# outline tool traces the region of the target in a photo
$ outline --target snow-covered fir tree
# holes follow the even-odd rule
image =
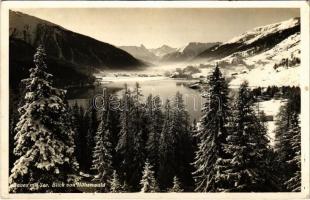
[[[106,93],[106,99],[107,105],[106,109],[109,113],[108,117],[107,118],[107,128],[109,129],[111,138],[110,139],[112,146],[113,168],[117,170],[118,170],[119,164],[117,161],[116,147],[118,142],[120,129],[120,115],[119,110],[120,100],[114,95],[107,92]]]
[[[194,176],[196,184],[196,191],[203,192],[214,192],[219,191],[219,187],[217,183],[221,175],[221,165],[219,161],[228,157],[224,151],[223,143],[225,145],[228,134],[227,129],[229,120],[228,119],[230,111],[230,107],[228,104],[228,85],[221,72],[218,66],[216,66],[213,72],[209,75],[207,80],[208,86],[205,96],[207,96],[206,102],[202,111],[201,127],[196,136],[199,142],[194,164],[196,171],[194,172]]]
[[[229,158],[221,161],[222,170],[220,170],[221,176],[218,186],[218,191],[233,192],[252,192],[265,191],[266,181],[266,176],[268,169],[268,165],[266,160],[269,151],[268,146],[268,140],[266,135],[266,131],[260,122],[254,111],[254,101],[252,93],[248,87],[248,83],[244,82],[240,87],[234,108],[234,119],[232,127],[232,134],[227,137],[228,144],[225,145],[225,150],[229,156]]]
[[[117,193],[122,192],[122,186],[119,179],[116,171],[114,169],[113,174],[113,176],[111,182],[111,190],[109,190],[113,193]]]
[[[132,160],[134,151],[134,139],[132,131],[132,123],[130,115],[131,108],[132,106],[131,95],[130,91],[127,87],[127,85],[125,85],[125,87],[122,100],[121,101],[121,105],[120,124],[121,128],[119,134],[119,138],[118,143],[116,149],[118,154],[122,161],[120,165],[121,176],[125,176],[125,180],[126,178],[126,174],[131,172],[130,171],[129,166]]]
[[[296,180],[300,179],[300,161],[297,160],[302,158],[300,158],[300,144],[301,139],[300,134],[300,128],[298,116],[300,111],[296,105],[296,99],[299,96],[294,94],[288,98],[284,105],[282,105],[276,119],[276,125],[275,136],[276,140],[275,148],[277,156],[278,168],[278,172],[277,174],[282,184],[282,191],[288,192],[293,190],[298,191],[300,186],[301,182]]]
[[[85,162],[87,171],[90,172],[92,171],[88,169],[92,169],[93,159],[92,160],[93,153],[93,149],[95,145],[95,139],[99,125],[99,121],[97,118],[97,111],[95,107],[91,105],[90,106],[86,112],[86,119],[84,119],[87,124],[85,148],[85,151],[86,157],[83,158]]]
[[[132,129],[134,137],[134,151],[133,158],[131,162],[132,167],[130,175],[130,180],[129,178],[128,182],[130,185],[134,190],[134,191],[138,191],[140,188],[139,182],[141,179],[141,172],[143,169],[144,163],[146,159],[146,142],[145,138],[147,137],[146,127],[144,123],[145,115],[145,110],[144,108],[145,106],[141,99],[142,95],[140,85],[136,83],[132,94],[133,100],[133,108],[130,114],[131,116],[132,125]]]
[[[122,101],[121,115],[120,117],[121,125],[120,136],[117,147],[117,151],[121,159],[120,175],[123,181],[127,182],[134,192],[139,190],[139,182],[141,178],[141,172],[143,168],[145,157],[144,151],[145,143],[142,138],[143,136],[143,128],[142,118],[143,114],[141,105],[139,101],[141,96],[140,89],[138,83],[132,93],[125,85],[125,90]]]
[[[290,155],[290,159],[286,161],[286,164],[289,165],[291,170],[293,171],[284,184],[287,190],[290,191],[297,192],[301,191],[301,131],[298,113],[293,113],[291,120],[290,126],[288,132],[286,133],[287,137],[285,137],[289,145],[287,148],[292,150],[292,154]]]
[[[147,160],[144,167],[141,181],[140,182],[141,187],[142,185],[141,192],[147,193],[156,192],[158,191],[158,189],[157,182],[155,178],[153,168],[151,164],[150,164],[148,160]]]
[[[158,176],[159,181],[161,190],[164,190],[170,187],[171,187],[171,181],[173,178],[177,166],[175,164],[175,137],[170,133],[171,113],[171,107],[170,102],[167,98],[167,100],[165,104],[165,109],[164,113],[165,117],[162,131],[160,136],[159,157],[160,158]]]
[[[79,120],[75,122],[79,123],[77,124],[73,123],[73,125],[76,129],[77,133],[76,134],[76,138],[78,138],[76,149],[77,151],[77,158],[80,168],[80,170],[85,172],[89,172],[91,165],[89,162],[89,159],[91,162],[92,158],[92,152],[94,145],[92,145],[90,149],[87,141],[88,135],[88,131],[90,127],[89,123],[90,119],[89,112],[85,111],[85,110],[81,105],[79,108],[78,116]]]
[[[110,182],[112,175],[113,171],[112,166],[112,145],[110,141],[110,132],[108,128],[107,127],[107,119],[108,113],[103,112],[105,113],[102,114],[102,119],[99,125],[95,138],[95,145],[93,153],[93,164],[92,168],[95,170],[96,174],[94,178],[95,181],[99,181],[100,183],[104,184],[104,188],[100,188],[100,192],[109,192],[111,187],[111,183]]]
[[[75,149],[75,155],[78,163],[80,164],[81,160],[83,159],[82,154],[82,142],[86,140],[84,139],[83,135],[82,130],[83,119],[83,115],[81,112],[81,110],[76,101],[72,108],[70,108],[71,122],[72,120],[71,126],[72,124],[72,129],[73,129],[75,133],[74,137]],[[81,165],[79,165],[80,167],[80,171],[81,169]]]
[[[194,187],[194,181],[192,177],[192,173],[194,170],[191,164],[194,160],[193,139],[191,134],[189,118],[189,115],[185,107],[183,96],[180,92],[177,92],[174,98],[172,106],[170,128],[170,133],[175,139],[175,158],[174,162],[177,167],[175,173],[179,178],[187,183],[187,186]]]
[[[148,125],[147,129],[148,131],[147,147],[147,152],[148,158],[150,162],[153,166],[154,168],[155,174],[157,174],[159,165],[159,150],[160,136],[162,128],[163,120],[163,116],[160,97],[158,96],[153,97],[151,94],[147,99],[146,107],[147,111],[146,114]]]
[[[74,133],[71,128],[68,119],[70,119],[67,106],[64,102],[65,95],[65,91],[54,87],[52,81],[52,75],[46,72],[47,66],[45,61],[46,55],[44,48],[39,45],[34,56],[34,67],[30,69],[30,77],[22,80],[26,87],[25,104],[19,110],[21,116],[16,126],[15,144],[14,153],[18,158],[14,164],[9,179],[11,192],[57,192],[62,191],[61,188],[52,188],[52,183],[60,182],[67,183],[71,174],[76,170],[78,166],[75,160],[74,151],[74,141],[73,137]],[[22,188],[15,188],[14,183],[19,184],[30,184],[30,187]],[[50,185],[47,188],[39,187],[38,183]]]
[[[178,178],[176,177],[178,176],[174,176],[173,181],[173,187],[168,191],[171,192],[183,192],[184,191],[181,186],[181,184]]]

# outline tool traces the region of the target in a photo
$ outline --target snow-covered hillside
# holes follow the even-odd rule
[[[231,83],[233,85],[239,85],[242,81],[247,80],[251,86],[263,86],[276,85],[280,86],[285,85],[299,85],[300,53],[300,33],[297,33],[287,38],[271,49],[256,55],[244,57],[244,61],[249,68],[248,73],[238,74]],[[230,59],[234,56],[231,56],[223,59]],[[247,56],[248,52],[239,52],[246,54]]]
[[[264,26],[258,27],[250,31],[244,33],[232,39],[225,43],[225,44],[232,43],[241,43],[250,44],[264,37],[273,33],[280,32],[287,29],[294,27],[300,24],[300,19],[298,18],[293,18],[284,22],[276,23]]]
[[[205,66],[213,66],[217,64],[222,68],[226,76],[232,79],[230,83],[231,87],[238,87],[244,80],[248,81],[250,86],[261,86],[266,87],[270,85],[275,85],[279,86],[288,85],[299,85],[300,53],[300,31],[292,30],[293,27],[297,27],[300,22],[299,18],[294,18],[283,22],[256,28],[232,39],[224,43],[217,48],[221,48],[223,46],[241,44],[243,44],[233,51],[229,55],[203,63]],[[280,34],[289,30],[293,32],[281,40],[277,36]],[[276,44],[271,45],[276,39],[280,40]],[[208,67],[202,71],[206,73],[209,71]],[[243,48],[242,46],[246,46],[248,48]],[[277,33],[276,35],[271,37],[271,36]],[[215,47],[214,51],[217,51]]]

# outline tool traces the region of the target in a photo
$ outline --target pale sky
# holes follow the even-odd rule
[[[224,42],[242,33],[255,27],[283,21],[291,18],[300,16],[299,9],[275,8],[266,9],[264,8],[251,9],[245,8],[241,9],[237,8],[233,9],[187,8],[114,8],[66,8],[62,9],[56,8],[42,8],[38,9],[19,9],[17,10],[57,24],[65,28],[117,46],[126,45],[138,45],[143,44],[149,48],[158,47],[165,44],[175,47],[180,47],[185,45],[190,42]]]

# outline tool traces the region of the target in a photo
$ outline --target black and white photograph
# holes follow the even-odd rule
[[[301,70],[303,59],[301,30],[303,26],[309,26],[309,19],[301,19],[301,9],[297,7],[244,8],[172,7],[29,7],[10,7],[8,17],[8,59],[8,72],[8,130],[0,134],[7,134],[8,154],[7,182],[8,194],[58,193],[263,193],[299,193],[305,190],[302,180],[309,180],[307,172],[302,175],[302,166],[305,161],[302,157],[302,128],[303,114],[302,95],[305,90],[300,76],[310,77]]]

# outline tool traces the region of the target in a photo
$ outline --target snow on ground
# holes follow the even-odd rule
[[[246,61],[249,65],[254,64],[258,64],[263,62],[272,63],[276,63],[280,62],[283,58],[290,58],[292,55],[296,57],[300,57],[300,33],[296,33],[296,34],[290,36],[269,50],[251,57],[247,58]]]
[[[275,121],[268,121],[267,123],[266,121],[267,128],[267,132],[269,139],[270,143],[270,147],[271,146],[273,147],[275,144],[275,131],[276,127],[275,125]]]
[[[272,99],[272,100],[260,102],[259,107],[260,105],[260,109],[262,109],[266,115],[270,115],[274,116],[278,114],[280,106],[283,104],[281,100]]]
[[[274,146],[275,138],[275,130],[276,126],[275,124],[276,116],[278,113],[280,109],[280,108],[283,104],[282,100],[278,100],[272,99],[272,100],[260,102],[259,105],[259,109],[263,111],[268,116],[273,116],[273,121],[269,121],[266,123],[268,131],[268,136],[270,141],[270,145],[273,146]]]
[[[265,66],[260,68],[258,68],[251,70],[247,73],[238,75],[237,77],[230,82],[230,85],[234,85],[237,86],[241,84],[245,80],[249,82],[249,86],[258,86],[265,87],[275,85],[280,86],[284,86],[282,85],[288,86],[299,85],[299,67],[296,67],[287,69],[279,68],[277,73],[272,66],[268,65]]]
[[[238,75],[231,81],[231,85],[240,85],[244,80],[248,81],[250,86],[259,86],[266,87],[270,85],[275,85],[279,86],[288,85],[299,85],[300,68],[300,64],[296,64],[295,66],[291,66],[287,68],[281,67],[274,69],[275,64],[278,64],[284,59],[300,58],[300,34],[298,33],[289,37],[271,49],[267,51],[261,53],[254,56],[244,58],[244,62],[248,65],[254,67],[246,73],[241,74],[237,69]],[[225,58],[222,60],[231,60],[231,56]]]

